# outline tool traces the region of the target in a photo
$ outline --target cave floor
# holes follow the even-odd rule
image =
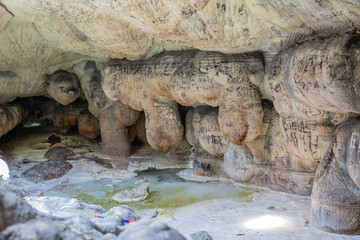
[[[207,231],[215,240],[250,239],[321,239],[325,240],[340,239],[346,240],[359,239],[359,236],[349,236],[325,233],[312,226],[310,214],[310,198],[281,193],[269,190],[243,186],[232,183],[219,181],[209,181],[199,182],[187,181],[177,175],[182,170],[190,167],[186,152],[187,150],[179,150],[169,154],[160,154],[147,147],[136,147],[131,157],[123,160],[113,158],[101,154],[99,140],[89,140],[76,133],[62,133],[49,126],[42,126],[35,128],[19,128],[4,138],[7,142],[1,146],[6,146],[9,156],[8,160],[12,181],[26,192],[26,198],[30,204],[40,211],[53,215],[62,216],[69,216],[78,214],[92,218],[95,212],[87,210],[74,210],[67,208],[58,208],[59,199],[68,199],[75,198],[83,202],[100,205],[107,209],[120,204],[110,199],[116,192],[136,186],[135,181],[144,178],[150,183],[150,197],[143,202],[127,204],[140,216],[144,216],[155,210],[160,214],[156,217],[186,236],[199,231]],[[40,182],[32,182],[21,177],[21,173],[38,162],[45,161],[44,156],[45,152],[53,146],[62,146],[75,152],[76,156],[66,159],[74,166],[69,172],[61,178]],[[48,139],[57,139],[55,142]]]

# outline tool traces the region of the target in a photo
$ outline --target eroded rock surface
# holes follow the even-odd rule
[[[63,105],[67,105],[73,102],[79,97],[81,92],[80,85],[79,81],[76,75],[65,71],[58,71],[53,74],[50,77],[47,81],[47,90],[50,96],[51,96],[57,101]]]
[[[80,113],[78,121],[78,130],[80,134],[90,139],[95,139],[100,133],[100,129],[99,120],[90,113],[91,112],[86,111]]]
[[[331,144],[328,151],[318,168],[312,193],[312,213],[314,224],[319,228],[326,231],[343,234],[360,234],[360,182],[359,178],[360,174],[360,168],[359,164],[360,154],[360,118],[352,118],[337,127],[332,137]]]
[[[48,159],[65,159],[67,158],[75,155],[76,154],[72,151],[62,147],[54,147],[50,149],[45,153],[44,157]]]
[[[124,190],[120,192],[115,194],[112,198],[116,201],[120,203],[128,203],[142,201],[148,198],[149,192],[150,183],[144,183],[130,190]]]
[[[103,89],[107,96],[114,100],[119,100],[137,110],[145,110],[147,138],[150,145],[161,152],[167,152],[176,148],[181,141],[183,130],[176,102],[188,107],[198,103],[205,103],[214,107],[219,106],[219,120],[221,132],[233,143],[239,145],[252,141],[259,133],[263,115],[261,103],[261,96],[259,88],[252,83],[261,82],[264,72],[263,57],[258,53],[238,55],[225,55],[220,53],[210,52],[187,51],[187,52],[174,52],[162,54],[148,60],[136,61],[117,60],[109,61],[103,70]]]
[[[65,160],[55,159],[50,159],[48,161],[36,164],[34,166],[27,170],[22,173],[21,176],[34,181],[42,181],[49,180],[62,177],[64,175],[69,171],[72,169],[72,165],[66,161]]]

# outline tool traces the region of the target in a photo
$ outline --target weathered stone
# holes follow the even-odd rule
[[[150,184],[148,183],[144,183],[139,186],[130,190],[124,190],[116,194],[111,198],[120,203],[126,203],[137,202],[145,200],[148,196],[149,192],[148,193]]]
[[[154,221],[150,219],[143,219],[138,222],[130,224],[123,232],[119,235],[118,240],[135,240],[139,239],[146,240],[155,240],[153,239],[162,240],[186,240],[186,238],[176,231],[160,221]]]
[[[147,145],[148,146],[149,144],[147,140],[146,131],[146,123],[145,116],[144,112],[140,112],[140,115],[138,119],[134,125],[131,127],[133,127],[135,131],[135,135],[138,141],[142,143],[143,145]]]
[[[58,71],[53,74],[50,77],[47,82],[47,90],[50,95],[51,96],[57,101],[63,105],[67,105],[75,101],[80,95],[81,89],[80,91],[80,86],[78,78],[75,75],[65,71]]]
[[[110,102],[110,101],[106,96],[101,86],[101,72],[97,69],[96,64],[94,61],[89,61],[85,64],[84,69],[86,75],[89,79],[89,82],[84,83],[88,85],[89,85],[88,93],[84,91],[86,96],[87,93],[89,95],[87,97],[89,105],[89,110],[94,116],[98,118],[101,111],[109,106]]]
[[[111,156],[126,157],[130,156],[131,152],[130,141],[128,134],[128,131],[126,127],[119,119],[117,112],[120,114],[122,114],[115,110],[117,106],[111,105],[105,109],[106,110],[101,111],[99,121],[100,125],[101,143],[102,151],[103,153]]]
[[[198,137],[199,146],[201,147],[214,156],[221,157],[228,151],[232,148],[233,144],[228,141],[226,137],[225,138],[220,130],[218,119],[218,108],[206,107],[197,107],[193,114],[193,123],[192,123],[194,130],[198,133],[194,136]]]
[[[20,101],[15,101],[2,107],[0,107],[0,137],[4,135],[10,131],[23,121],[28,115],[29,109],[27,109],[31,106],[27,106],[26,101],[24,101],[18,100]]]
[[[35,104],[35,106],[38,106],[40,112],[37,113],[36,118],[39,121],[47,121],[52,122],[53,120],[53,116],[56,108],[59,104],[59,103],[51,99],[47,98],[37,98]]]
[[[90,139],[95,139],[100,133],[100,129],[99,120],[93,116],[90,112],[86,111],[81,113],[80,113],[78,121],[78,130],[80,134]]]
[[[50,149],[45,153],[44,157],[48,159],[65,159],[67,158],[75,155],[76,154],[72,151],[62,147],[54,147]]]
[[[287,90],[286,85],[286,79],[283,75],[284,70],[289,62],[284,61],[281,54],[274,61],[274,66],[272,70],[272,74],[269,80],[274,99],[274,107],[280,116],[279,123],[280,129],[285,140],[284,143],[289,153],[302,160],[302,170],[308,170],[315,171],[318,164],[324,155],[329,145],[330,137],[334,126],[330,121],[326,112],[307,105],[294,99]]]
[[[292,99],[297,101],[305,105],[324,111],[343,113],[355,113],[360,114],[360,67],[356,67],[360,64],[360,35],[345,34],[345,35],[322,39],[316,39],[299,44],[284,51],[279,55],[281,67],[280,76],[284,89],[288,92]],[[310,112],[308,114],[315,115]]]
[[[138,61],[114,60],[108,62],[103,70],[103,89],[107,96],[114,100],[119,100],[137,110],[145,110],[147,137],[150,145],[161,152],[172,151],[180,143],[183,131],[177,107],[174,100],[184,106],[189,106],[199,103],[205,103],[214,107],[219,106],[219,121],[222,134],[231,138],[231,142],[238,145],[247,143],[256,138],[259,133],[263,116],[260,90],[252,82],[260,82],[264,75],[264,67],[262,55],[257,53],[247,54],[228,55],[212,52],[186,51],[188,52],[171,52],[159,55],[150,59]],[[242,102],[243,104],[232,105],[234,102]],[[166,118],[167,124],[161,124]]]
[[[4,181],[0,180],[0,233],[7,227],[17,223],[23,223],[38,216],[39,213],[35,210],[24,200],[23,195],[19,189],[9,181]]]
[[[27,170],[22,173],[21,176],[34,181],[40,181],[49,180],[62,177],[64,175],[69,171],[72,169],[72,165],[66,161],[64,160],[56,159],[52,159],[45,162],[39,163],[34,165],[34,166]]]
[[[60,105],[55,109],[53,117],[53,123],[55,127],[63,131],[63,132],[67,132],[70,128],[76,126],[78,123],[79,116],[81,111],[87,108],[87,106],[82,104],[70,104],[70,105],[63,106],[65,105]]]
[[[213,239],[209,234],[208,232],[204,231],[200,231],[198,232],[190,235],[190,236],[192,240],[213,240]]]
[[[360,155],[360,118],[352,118],[338,125],[332,137],[329,149],[318,168],[316,174],[311,200],[313,221],[315,226],[323,230],[340,234],[360,234],[360,179],[359,181],[360,169],[359,163]]]
[[[261,186],[268,186],[269,176],[269,171],[270,167],[268,163],[263,159],[259,159],[253,156],[250,150],[245,146],[235,146],[231,151],[227,152],[224,156],[224,160],[223,167],[225,172],[232,180],[246,184]]]
[[[193,170],[194,174],[199,176],[214,177],[214,176],[223,177],[225,176],[223,168],[223,161],[222,159],[212,155],[207,152],[203,150],[203,151],[199,152],[193,151],[190,158],[192,160],[193,164]]]

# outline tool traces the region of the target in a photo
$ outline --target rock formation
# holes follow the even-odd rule
[[[72,165],[66,161],[61,159],[50,159],[48,161],[36,164],[32,167],[22,173],[21,176],[31,180],[34,181],[42,181],[49,180],[62,177],[64,175],[69,171],[72,169]]]
[[[75,101],[80,95],[81,90],[78,78],[75,75],[65,71],[57,71],[51,75],[47,81],[47,90],[50,96],[51,96],[58,102],[64,105],[67,105]]]
[[[38,121],[47,120],[64,132],[76,126],[81,134],[96,141],[100,132],[102,152],[115,158],[130,157],[132,140],[146,144],[163,153],[174,151],[185,138],[193,148],[191,156],[195,174],[228,178],[238,182],[269,187],[276,190],[305,195],[311,194],[316,171],[318,171],[313,192],[313,209],[317,224],[321,229],[346,233],[359,233],[355,214],[357,210],[349,213],[351,207],[339,210],[341,205],[358,204],[355,185],[358,177],[357,167],[343,168],[344,162],[351,162],[352,151],[348,150],[349,156],[344,157],[336,144],[337,139],[351,139],[344,126],[356,130],[354,121],[360,114],[360,4],[358,0],[306,0],[299,2],[284,0],[242,0],[236,1],[214,0],[158,1],[62,0],[2,0],[0,4],[0,137],[7,134],[30,115]],[[332,200],[324,189],[326,180],[338,179],[342,183],[346,180],[346,191],[334,189],[336,194],[343,193],[343,204]],[[186,120],[179,114],[179,106],[190,108],[182,112]],[[336,132],[330,145],[331,134],[336,127]],[[32,112],[33,96],[35,100],[35,113]],[[48,140],[53,144],[61,139]],[[325,210],[332,219],[326,219]],[[48,96],[55,100],[45,100]]]
[[[360,118],[351,118],[338,126],[334,132],[329,149],[318,168],[317,171],[311,198],[312,202],[312,213],[314,224],[319,228],[323,230],[341,234],[360,234],[360,182],[359,178],[360,170],[359,162],[360,156]]]
[[[83,111],[85,112],[81,112],[78,119],[78,130],[80,134],[90,139],[95,139],[98,135],[99,137],[100,131],[99,120],[95,117],[88,111]]]
[[[107,96],[114,100],[119,100],[137,110],[144,110],[146,119],[147,140],[152,147],[162,152],[167,152],[176,148],[182,139],[183,129],[176,103],[186,106],[190,106],[199,103],[204,103],[214,107],[219,106],[219,117],[220,128],[224,136],[228,138],[230,142],[239,145],[252,141],[259,133],[262,117],[261,96],[259,88],[250,81],[259,82],[264,73],[263,60],[261,54],[226,55],[221,53],[189,51],[178,53],[172,52],[159,55],[145,61],[133,61],[119,60],[109,61],[103,70],[103,89]],[[234,105],[234,101],[243,103]]]

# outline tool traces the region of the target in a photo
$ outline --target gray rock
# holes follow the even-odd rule
[[[145,240],[186,240],[186,238],[176,231],[165,224],[159,221],[155,221],[155,222],[150,219],[144,219],[137,222],[133,223],[128,226],[125,231],[120,234],[117,240],[140,240],[138,239]]]
[[[130,190],[125,190],[120,192],[116,194],[112,197],[115,201],[117,201],[121,203],[126,203],[142,201],[146,199],[148,197],[149,193],[149,188],[150,184],[148,183],[143,183],[143,184],[137,187]]]
[[[72,165],[66,161],[64,160],[56,159],[52,159],[38,164],[37,164],[22,173],[21,176],[34,181],[40,181],[49,180],[62,177],[64,175],[69,171],[72,169]]]
[[[200,231],[198,232],[190,235],[190,236],[192,240],[210,240],[214,239],[209,235],[209,233],[205,231]]]
[[[0,231],[4,230],[7,227],[13,224],[25,222],[36,217],[39,213],[35,210],[24,200],[23,195],[18,188],[9,181],[0,180]]]
[[[75,155],[76,154],[72,151],[62,147],[54,147],[50,149],[45,153],[44,157],[48,159],[64,159]]]

